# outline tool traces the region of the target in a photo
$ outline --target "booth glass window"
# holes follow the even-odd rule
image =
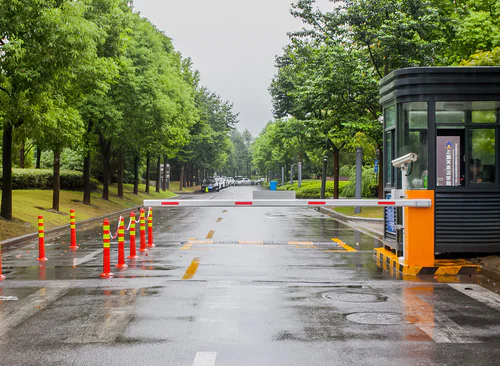
[[[495,150],[495,129],[470,129],[469,134],[469,154],[470,158],[469,165],[469,183],[495,183],[495,169],[496,165]]]
[[[395,136],[396,119],[397,117],[396,110],[396,106],[390,106],[384,110],[385,136],[385,159],[384,163],[385,173],[384,171],[386,185],[392,187],[395,181],[394,178],[394,169],[391,162],[394,158]]]
[[[408,102],[399,105],[398,131],[398,143],[399,147],[398,156],[402,156],[409,153],[416,153],[418,156],[418,160],[412,164],[409,169],[408,187],[401,187],[404,189],[427,189],[428,167],[428,109],[427,102]]]
[[[496,149],[496,137],[498,133],[500,102],[496,101],[449,101],[445,102],[436,102],[437,141],[436,149],[437,187],[452,187],[457,186],[480,187],[487,183],[496,183],[497,169],[496,157],[498,153]]]

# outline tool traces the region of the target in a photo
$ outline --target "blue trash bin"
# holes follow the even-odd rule
[[[270,190],[272,191],[276,191],[277,189],[277,181],[271,181],[270,184]]]

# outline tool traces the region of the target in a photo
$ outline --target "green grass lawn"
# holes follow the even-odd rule
[[[354,207],[335,207],[334,210],[335,211],[341,214],[349,216],[368,218],[383,218],[384,212],[384,208],[382,207],[361,207],[361,213],[359,214],[354,214]]]
[[[144,193],[145,185],[139,185],[139,195],[133,195],[133,185],[125,184],[124,189],[125,198],[118,198],[117,193],[117,185],[111,185],[109,202],[102,199],[102,190],[91,193],[91,205],[82,204],[83,193],[75,191],[60,191],[60,212],[52,211],[52,190],[13,190],[13,214],[14,220],[10,222],[0,219],[0,241],[10,238],[36,232],[38,215],[43,215],[45,227],[47,229],[69,224],[69,210],[74,208],[77,221],[100,216],[140,205],[144,199],[159,199],[171,197],[176,194],[170,191],[156,193],[155,188],[151,186],[149,194]]]

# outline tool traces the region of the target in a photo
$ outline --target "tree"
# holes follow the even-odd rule
[[[94,24],[82,18],[86,6],[83,2],[43,0],[28,0],[21,2],[4,0],[0,5],[2,9],[0,24],[2,44],[0,80],[0,112],[3,118],[2,197],[1,216],[8,220],[12,220],[12,139],[14,130],[24,125],[34,128],[46,118],[51,105],[64,106],[66,96],[64,92],[68,90],[75,77],[93,54],[94,44],[97,43],[99,34]],[[52,103],[52,99],[59,99],[56,103]]]

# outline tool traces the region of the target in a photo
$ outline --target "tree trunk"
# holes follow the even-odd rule
[[[52,209],[59,211],[60,201],[60,154],[61,156],[60,148],[56,148],[55,150],[54,148],[54,156],[53,173],[54,177],[53,184],[53,198]]]
[[[158,156],[157,161],[157,170],[156,187],[156,192],[160,192],[161,174],[161,158],[162,157]]]
[[[103,179],[103,191],[102,198],[105,200],[109,200],[109,188],[110,168],[110,150],[111,144],[109,141],[105,141],[102,137],[100,137],[101,151],[102,157]]]
[[[122,152],[118,152],[118,174],[117,178],[118,188],[118,197],[120,198],[124,198],[124,188],[123,183],[124,173],[124,169],[123,156]]]
[[[179,185],[179,191],[182,191],[183,186],[184,176],[185,165],[183,164],[182,164],[180,176]]]
[[[90,182],[91,172],[91,159],[90,152],[87,152],[87,154],[84,158],[84,169],[83,173],[84,177],[84,189],[83,202],[86,206],[91,204],[91,186]]]
[[[134,188],[133,193],[136,195],[140,194],[139,193],[139,157],[136,153],[136,155],[134,159]]]
[[[187,186],[187,175],[189,174],[189,170],[187,166],[187,164],[183,164],[183,188],[186,188]]]
[[[25,143],[24,138],[23,140],[20,147],[19,154],[20,163],[19,164],[20,168],[24,169],[25,167]]]
[[[1,213],[1,217],[7,220],[12,220],[12,146],[13,126],[9,124],[7,125],[4,124],[3,129],[2,161],[2,169],[3,173],[2,178],[2,190]]]
[[[145,192],[149,194],[150,192],[150,154],[148,151],[147,155],[146,168],[146,183]]]
[[[334,157],[334,199],[338,199],[339,197],[339,159],[340,151],[339,149],[335,149],[333,153]]]
[[[166,191],[167,189],[167,157],[165,154],[164,158],[163,171],[163,182],[162,187],[163,191]]]
[[[41,167],[41,156],[42,150],[41,148],[37,146],[36,159],[36,169],[40,169]]]

